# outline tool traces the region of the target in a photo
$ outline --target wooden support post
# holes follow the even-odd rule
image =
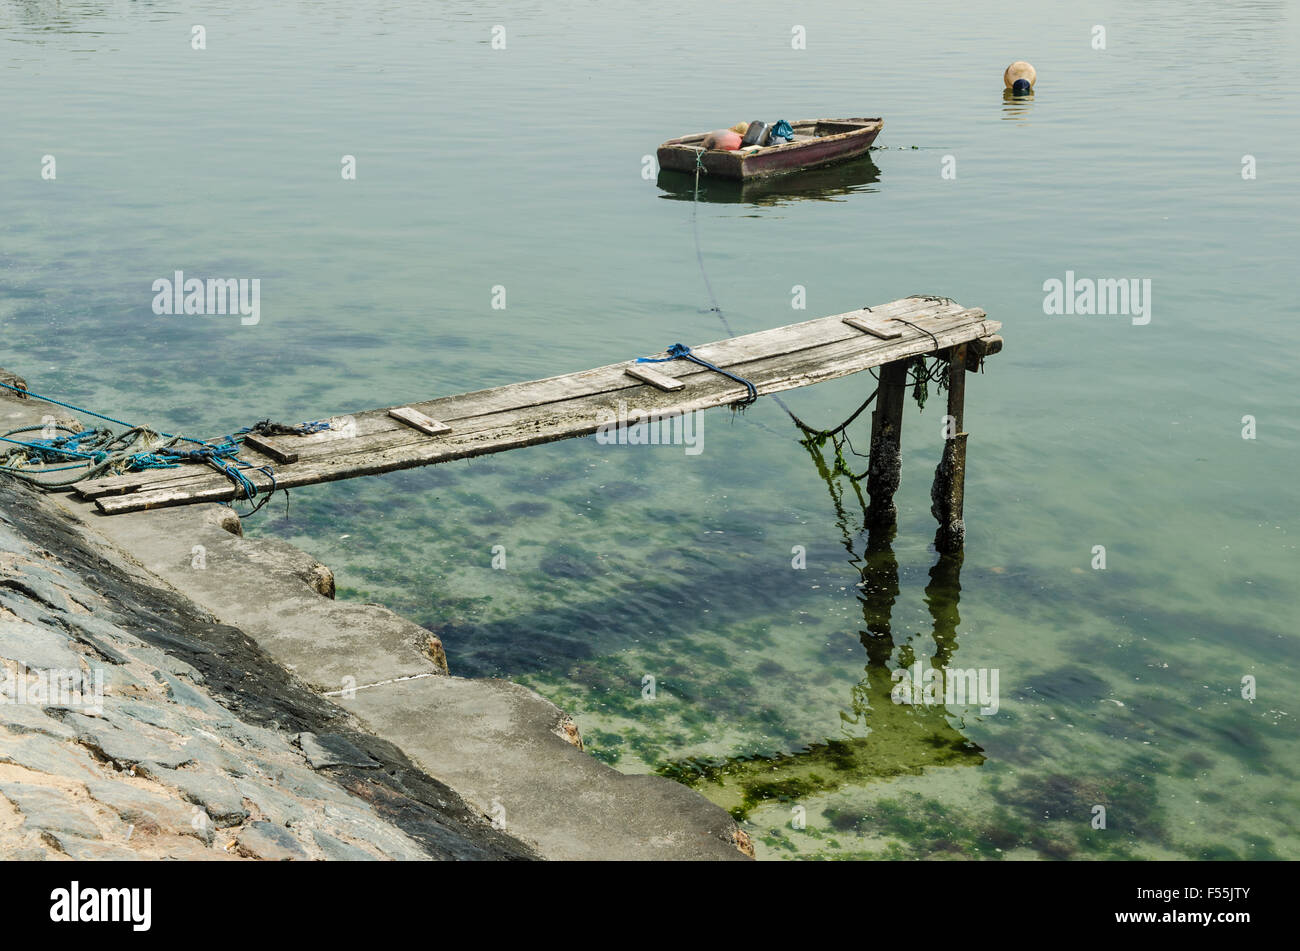
[[[936,550],[942,554],[953,554],[961,551],[964,545],[965,528],[963,514],[967,435],[963,430],[965,378],[967,371],[967,345],[961,344],[952,348],[949,358],[948,409],[949,419],[945,420],[945,441],[942,458],[936,469],[931,491],[932,513],[940,524],[935,540]]]
[[[870,499],[867,515],[868,526],[888,527],[896,524],[897,512],[893,499],[900,482],[901,470],[901,428],[906,389],[906,381],[908,360],[898,360],[881,366],[878,391],[872,423],[867,490]]]

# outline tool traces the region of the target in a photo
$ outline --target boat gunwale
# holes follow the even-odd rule
[[[789,123],[793,129],[827,123],[850,125],[858,125],[859,128],[824,136],[810,138],[778,145],[762,147],[762,151],[790,150],[802,148],[814,144],[843,139],[852,136],[862,135],[874,126],[877,133],[883,128],[883,118],[825,118],[798,120]],[[689,151],[736,152],[741,150],[707,150],[690,148],[690,142],[695,141],[702,142],[711,132],[694,133],[669,139],[661,144],[659,148],[678,147],[687,147]]]

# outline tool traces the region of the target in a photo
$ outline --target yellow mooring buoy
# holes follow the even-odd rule
[[[1036,71],[1032,64],[1025,61],[1016,61],[1009,65],[1004,73],[1004,85],[1016,95],[1025,95],[1031,92],[1036,81]]]

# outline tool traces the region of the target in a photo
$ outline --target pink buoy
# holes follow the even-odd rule
[[[709,133],[704,137],[703,145],[706,150],[723,150],[732,151],[740,149],[742,144],[742,136],[731,129],[721,129]]]

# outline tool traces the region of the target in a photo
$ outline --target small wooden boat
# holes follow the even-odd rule
[[[866,153],[883,127],[881,118],[849,118],[803,120],[790,122],[795,137],[791,143],[771,146],[751,146],[735,151],[704,149],[703,142],[708,132],[669,139],[658,148],[658,161],[661,169],[694,173],[698,161],[709,175],[744,181],[769,176],[793,173],[845,161]]]

